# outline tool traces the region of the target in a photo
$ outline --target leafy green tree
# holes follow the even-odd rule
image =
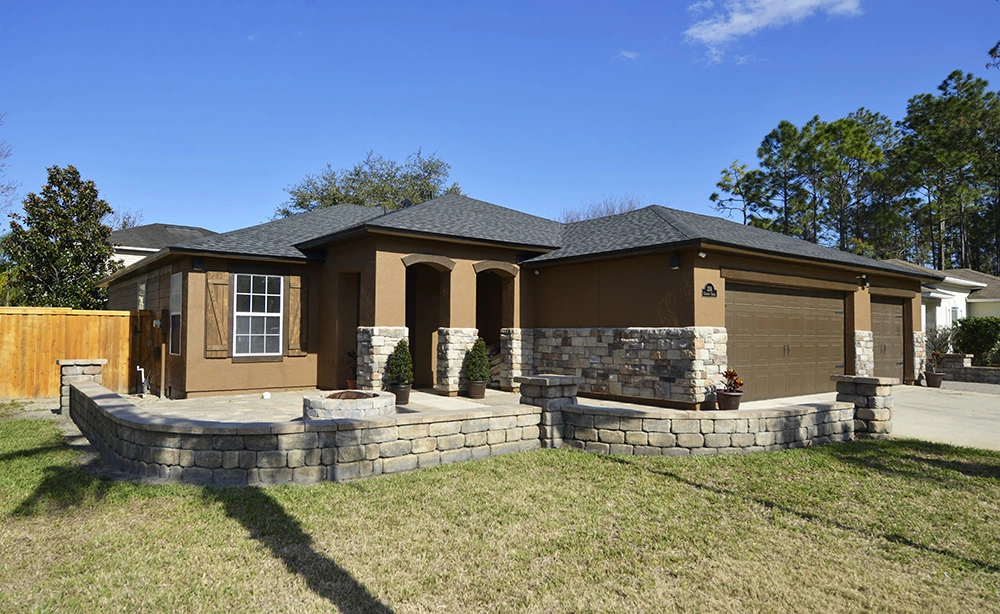
[[[446,186],[449,177],[450,165],[434,155],[426,156],[419,150],[406,158],[402,164],[369,151],[364,159],[348,169],[335,170],[330,164],[319,175],[307,175],[301,182],[285,189],[289,196],[288,200],[277,208],[275,218],[286,217],[319,208],[343,204],[351,204],[374,207],[383,207],[390,210],[401,208],[403,201],[418,203],[446,194],[462,194],[461,188],[456,182]]]
[[[3,239],[2,249],[12,263],[9,282],[17,293],[17,303],[21,305],[100,309],[106,303],[106,292],[94,285],[119,267],[111,259],[113,249],[109,242],[110,228],[100,221],[112,208],[98,197],[98,191],[93,181],[81,179],[79,171],[73,165],[62,168],[55,166],[48,169],[48,181],[39,194],[30,193],[23,202],[24,214],[11,214],[10,233]]]
[[[742,216],[742,224],[766,227],[767,223],[763,223],[759,212],[772,197],[767,190],[763,173],[756,169],[748,169],[747,165],[735,160],[730,166],[722,170],[720,179],[715,186],[721,191],[712,193],[709,198],[715,205],[716,209],[730,216],[734,213]]]

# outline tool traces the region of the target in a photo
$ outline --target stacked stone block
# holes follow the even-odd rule
[[[70,416],[89,440],[118,469],[130,475],[203,485],[234,486],[341,481],[540,448],[540,408],[527,406],[470,412],[447,411],[405,414],[376,419],[316,420],[280,423],[225,423],[166,418],[140,408],[97,384],[82,382],[71,385]]]
[[[579,392],[646,399],[666,400],[693,405],[714,401],[714,388],[722,382],[722,374],[727,367],[727,333],[725,328],[699,327],[677,328],[612,328],[534,329],[535,371],[570,375],[579,379]]]
[[[577,402],[578,386],[574,377],[548,374],[533,376],[518,376],[514,382],[519,385],[521,394],[520,403],[541,408],[540,427],[541,446],[545,448],[555,448],[562,447],[564,426],[563,409],[568,406]]]
[[[438,328],[437,358],[437,380],[435,384],[435,389],[439,394],[456,395],[461,391],[468,391],[465,370],[465,363],[469,352],[478,337],[478,329],[472,328]]]
[[[856,330],[854,334],[855,344],[855,368],[854,375],[865,377],[872,377],[874,374],[874,336],[872,331]]]
[[[358,388],[364,390],[383,390],[386,384],[384,380],[386,367],[388,359],[399,340],[408,338],[408,327],[358,327],[357,358],[357,376]]]
[[[501,366],[500,385],[502,390],[511,391],[516,391],[518,387],[517,378],[523,375],[530,375],[534,369],[534,329],[502,328],[500,336]]]
[[[957,354],[944,354],[937,371],[945,374],[945,379],[964,382],[1000,384],[1000,367],[976,366],[972,365],[973,355]]]
[[[892,386],[900,384],[899,379],[891,378],[848,376],[835,375],[830,378],[837,383],[837,402],[850,403],[855,407],[854,424],[855,437],[859,439],[888,439],[892,431]]]
[[[59,413],[61,414],[68,410],[70,401],[70,384],[86,382],[102,383],[102,376],[103,366],[107,364],[108,359],[64,359],[56,361],[60,371],[60,398]]]

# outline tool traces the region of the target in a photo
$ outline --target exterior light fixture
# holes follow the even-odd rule
[[[676,270],[680,268],[680,255],[675,253],[670,256],[669,262],[669,266],[671,270]]]
[[[857,277],[862,281],[860,282],[862,287],[866,288],[870,287],[870,283],[866,273],[861,275]]]
[[[703,259],[707,256],[706,252],[702,251],[701,250],[698,254],[699,257]]]

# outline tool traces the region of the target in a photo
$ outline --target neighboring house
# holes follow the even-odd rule
[[[110,241],[114,248],[115,257],[127,267],[151,255],[168,246],[216,234],[212,231],[203,228],[156,223],[113,231],[110,236]]]
[[[992,277],[968,269],[937,271],[902,260],[894,259],[887,262],[919,272],[931,271],[943,277],[943,279],[927,281],[922,286],[922,300],[921,320],[922,330],[926,331],[935,327],[949,327],[962,318],[975,313],[971,313],[970,296],[988,287],[986,284],[975,276]],[[996,299],[1000,302],[1000,291]]]
[[[1000,278],[995,276],[968,269],[947,270],[942,272],[950,278],[958,278],[970,283],[974,283],[979,286],[970,293],[967,299],[967,316],[974,317],[1000,316]]]
[[[713,406],[715,385],[727,367],[735,367],[746,383],[747,398],[770,398],[833,390],[831,374],[886,375],[913,382],[923,370],[924,341],[919,329],[921,283],[941,276],[859,256],[717,218],[658,206],[566,225],[463,196],[448,195],[392,212],[351,205],[339,205],[251,227],[170,246],[106,279],[110,309],[149,308],[161,327],[150,339],[138,338],[137,347],[165,345],[165,363],[147,366],[151,373],[165,372],[166,393],[175,397],[310,387],[343,388],[351,376],[356,352],[359,388],[379,388],[387,356],[399,339],[408,338],[413,352],[415,385],[454,395],[464,387],[462,363],[477,334],[502,348],[501,387],[513,389],[515,375],[540,371],[578,376],[582,394],[688,408]]]

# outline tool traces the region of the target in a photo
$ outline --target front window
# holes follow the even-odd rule
[[[282,277],[268,275],[236,274],[236,305],[234,323],[234,356],[259,355],[280,355],[282,351],[281,343],[283,294]]]
[[[170,301],[169,305],[170,309],[169,348],[170,354],[177,355],[181,354],[181,317],[182,295],[182,273],[176,273],[171,275],[170,280]]]

